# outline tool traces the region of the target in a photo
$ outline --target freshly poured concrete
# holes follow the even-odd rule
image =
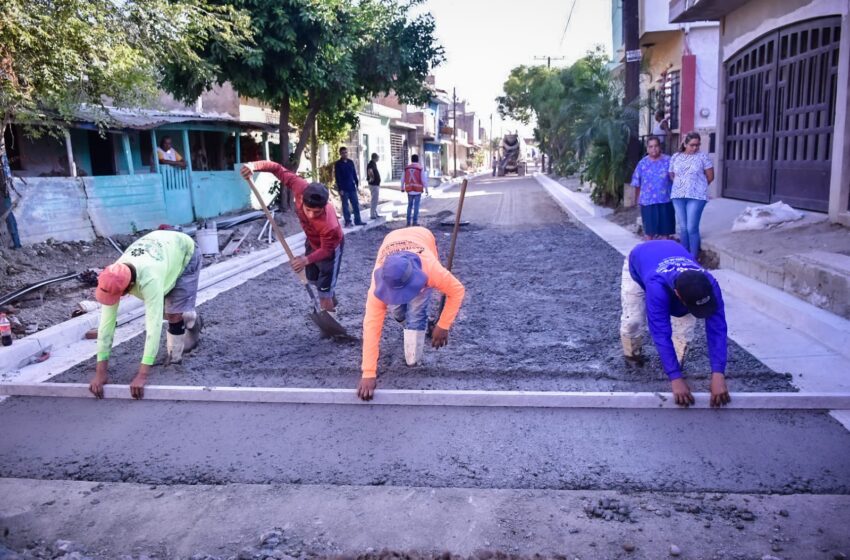
[[[648,364],[640,369],[624,362],[619,340],[619,290],[622,256],[588,230],[571,222],[532,178],[519,179],[479,179],[471,184],[462,217],[472,223],[460,234],[454,272],[465,285],[468,293],[446,347],[437,351],[427,347],[422,368],[404,366],[400,326],[388,318],[385,325],[379,369],[379,388],[598,391],[670,391],[652,343],[647,343]],[[154,368],[149,382],[164,385],[192,385],[354,388],[360,375],[361,344],[318,340],[315,327],[305,318],[308,297],[291,272],[281,267],[254,278],[200,306],[206,322],[201,346],[179,366]],[[377,247],[390,228],[379,228],[347,237],[338,289],[341,322],[356,336],[361,336],[363,310]],[[771,370],[730,342],[728,376],[731,391],[792,391],[788,376]],[[145,338],[140,336],[115,348],[110,363],[113,383],[129,383],[136,370]],[[684,367],[696,391],[708,390],[709,367],[702,321]],[[450,229],[438,225],[458,203],[447,193],[440,199],[426,201],[422,221],[434,231],[445,261]],[[94,368],[92,359],[53,379],[62,382],[88,382]]]
[[[0,476],[13,477],[156,483],[290,483],[450,487],[651,490],[674,491],[850,493],[850,434],[825,413],[682,410],[634,411],[344,405],[276,405],[217,403],[105,401],[14,397],[0,407],[0,421],[5,433],[0,444]]]

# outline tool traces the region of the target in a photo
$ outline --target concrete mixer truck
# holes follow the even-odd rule
[[[517,134],[505,134],[500,145],[500,158],[497,169],[497,175],[501,177],[509,173],[515,173],[519,176],[526,175],[525,144],[522,138]]]

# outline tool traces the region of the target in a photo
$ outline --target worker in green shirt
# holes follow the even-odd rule
[[[195,305],[202,262],[200,252],[190,236],[176,231],[160,230],[151,232],[131,244],[117,262],[105,268],[99,275],[95,298],[103,305],[98,332],[96,373],[90,384],[90,391],[98,398],[103,398],[103,387],[108,381],[108,363],[115,331],[119,300],[123,295],[130,294],[142,299],[145,305],[146,341],[139,369],[130,386],[132,398],[143,398],[143,389],[159,348],[163,317],[168,321],[166,365],[180,363],[184,352],[192,349],[197,343],[201,322],[195,309]]]

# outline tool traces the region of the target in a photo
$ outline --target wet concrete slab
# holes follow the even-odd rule
[[[743,492],[850,494],[850,434],[826,413],[717,410],[657,410],[643,411],[381,406],[359,405],[277,405],[216,403],[108,401],[14,397],[0,406],[0,422],[5,432],[0,444],[0,476],[11,477],[155,483],[283,483],[449,487]]]

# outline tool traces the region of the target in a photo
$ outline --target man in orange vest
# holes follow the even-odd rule
[[[418,226],[419,207],[421,198],[423,191],[428,194],[428,176],[427,172],[419,162],[419,156],[415,154],[411,156],[411,163],[405,167],[401,183],[401,188],[402,192],[406,192],[408,196],[407,219],[407,226]]]
[[[363,327],[362,377],[358,385],[357,394],[362,400],[371,400],[375,392],[380,345],[384,320],[388,312],[396,321],[403,324],[403,340],[405,361],[410,367],[420,363],[423,355],[429,308],[432,291],[436,290],[446,295],[445,305],[433,331],[431,340],[434,349],[447,345],[449,331],[459,311],[465,292],[464,287],[459,280],[440,264],[434,234],[422,227],[395,229],[386,236],[378,252],[366,304]]]

